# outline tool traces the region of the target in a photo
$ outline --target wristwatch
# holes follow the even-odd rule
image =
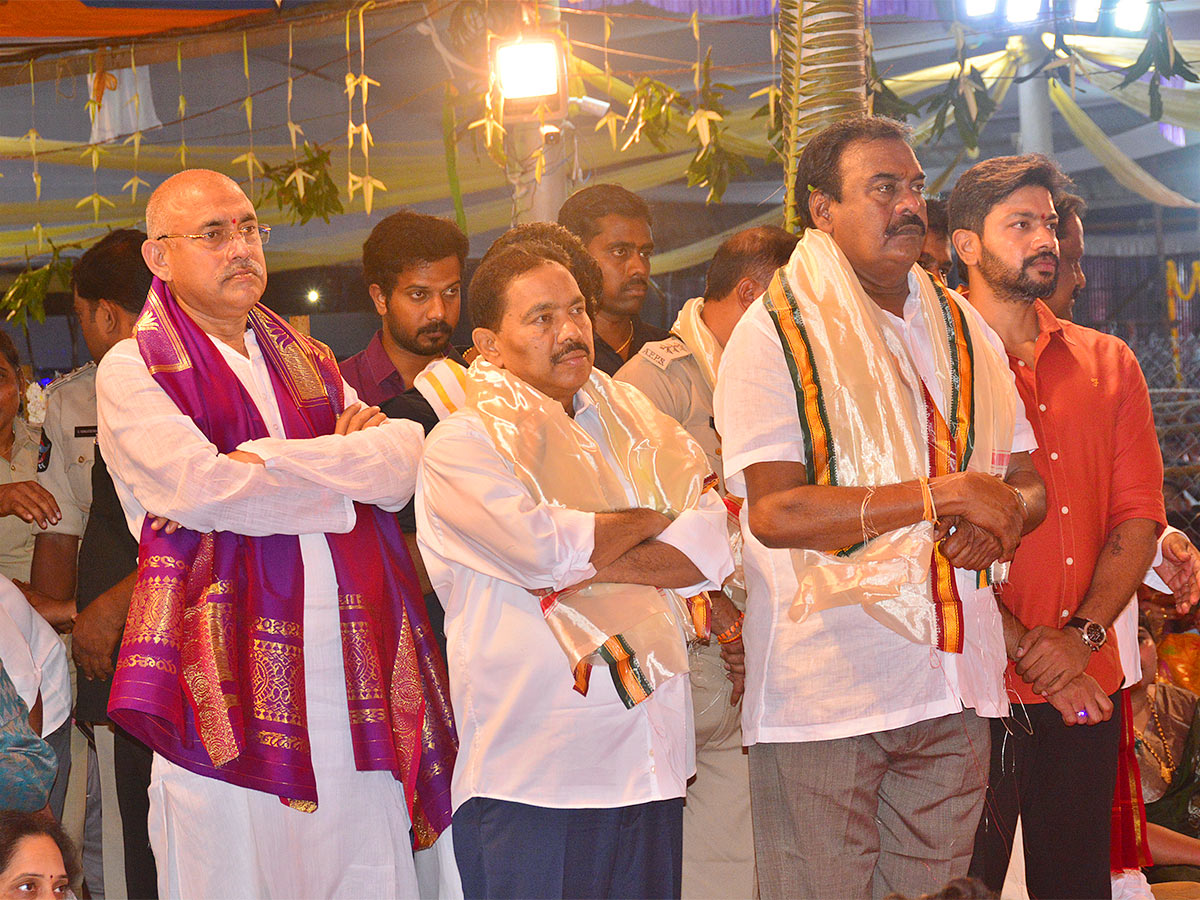
[[[1076,628],[1080,630],[1083,642],[1093,652],[1097,651],[1103,647],[1107,639],[1107,630],[1098,623],[1082,617],[1076,616],[1068,620],[1065,627]]]

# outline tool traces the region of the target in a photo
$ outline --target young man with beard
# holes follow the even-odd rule
[[[383,219],[373,229],[363,247],[363,273],[373,303],[382,325],[365,349],[339,363],[343,376],[364,402],[378,406],[387,417],[417,421],[427,434],[437,422],[437,414],[413,382],[428,365],[445,357],[463,364],[462,355],[449,343],[460,318],[462,269],[469,249],[468,239],[457,226],[445,219],[402,210]],[[416,528],[411,500],[397,515],[415,567],[434,634],[444,654],[443,610],[432,588],[416,542]]]
[[[595,366],[611,376],[647,342],[667,339],[669,332],[641,321],[640,314],[649,286],[650,258],[654,250],[650,209],[641,197],[615,184],[599,184],[582,189],[568,198],[559,211],[558,222],[576,235],[603,271],[603,294],[594,320]]]
[[[880,117],[859,117],[834,124],[810,140],[801,156],[797,177],[806,232],[762,299],[749,306],[723,350],[714,403],[728,490],[747,496],[741,518],[748,600],[744,631],[747,675],[741,726],[749,757],[753,825],[760,893],[763,898],[918,895],[966,873],[983,800],[990,730],[986,719],[1007,713],[1002,625],[986,574],[1042,519],[1045,494],[1028,456],[1035,445],[998,342],[971,307],[916,266],[925,234],[924,174],[902,124]]]
[[[1021,716],[993,724],[989,800],[978,829],[971,871],[996,891],[1004,882],[1017,815],[1022,820],[1027,884],[1032,895],[1074,898],[1110,897],[1110,831],[1121,722],[1113,707],[1124,675],[1111,626],[1140,583],[1154,557],[1156,536],[1165,524],[1161,460],[1145,381],[1134,355],[1119,339],[1058,319],[1039,298],[1053,293],[1059,270],[1056,200],[1068,182],[1055,164],[1042,155],[985,160],[965,173],[952,191],[950,211],[952,241],[969,277],[970,301],[1001,338],[1040,449],[1033,458],[1047,491],[1047,521],[1021,543],[1000,596],[1008,656],[1007,687],[1023,706]],[[1074,711],[1046,701],[1072,684],[1079,685]]]
[[[685,781],[695,772],[685,636],[696,632],[686,611],[699,591],[718,590],[733,568],[721,499],[703,450],[640,392],[593,369],[592,328],[585,299],[569,270],[570,260],[555,247],[541,243],[509,246],[485,258],[470,281],[470,308],[478,357],[466,373],[465,403],[432,430],[418,476],[417,519],[421,547],[447,614],[451,694],[459,721],[461,748],[452,786],[454,849],[466,897],[679,897]]]
[[[452,222],[436,217],[402,210],[379,221],[363,245],[363,274],[375,309],[381,318],[381,327],[365,349],[339,363],[343,376],[366,404],[379,405],[404,393],[418,401],[420,396],[413,388],[415,378],[429,363],[446,356],[462,361],[449,342],[460,316],[462,270],[469,248],[468,239]]]

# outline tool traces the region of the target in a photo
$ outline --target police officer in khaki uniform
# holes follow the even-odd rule
[[[695,718],[697,776],[687,791],[684,820],[682,897],[694,898],[752,897],[755,892],[754,852],[750,817],[748,764],[742,749],[740,722],[741,668],[741,626],[745,599],[744,588],[727,582],[725,594],[713,598],[713,632],[717,640],[693,648],[689,662]],[[638,387],[665,413],[674,417],[702,447],[724,490],[719,437],[713,424],[713,393],[721,351],[744,311],[764,292],[775,269],[787,263],[798,237],[771,225],[740,231],[720,245],[708,269],[704,296],[687,301],[667,339],[646,343],[617,373],[616,378]],[[726,498],[732,514],[732,534],[739,534],[736,518],[737,498]],[[733,669],[727,677],[721,649]]]
[[[96,365],[92,363],[58,380],[49,389],[38,480],[55,495],[63,514],[61,522],[36,539],[32,585],[65,607],[60,614],[73,621],[72,655],[78,668],[76,720],[95,726],[98,743],[106,723],[111,678],[136,575],[138,543],[130,535],[96,441]],[[72,275],[75,311],[88,349],[96,363],[118,342],[130,336],[152,280],[140,251],[147,234],[136,229],[115,230],[88,250],[75,265]],[[127,897],[157,897],[155,868],[147,833],[150,751],[114,727],[113,758],[123,833]],[[93,820],[93,799],[89,790],[89,826]]]
[[[46,579],[39,577],[38,563],[69,568],[72,582],[70,596],[73,601],[74,565],[80,539],[83,533],[91,503],[90,477],[97,431],[96,393],[95,388],[96,363],[89,363],[53,381],[46,389],[46,413],[42,428],[37,467],[37,482],[53,494],[61,512],[61,519],[36,537],[33,582],[35,588]],[[62,545],[48,552],[47,545]],[[73,604],[67,615],[74,616]]]

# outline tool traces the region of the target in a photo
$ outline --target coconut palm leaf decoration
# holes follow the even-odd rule
[[[796,188],[795,179],[800,153],[809,139],[823,128],[837,120],[866,112],[866,49],[863,3],[859,0],[780,0],[778,22],[781,80],[780,100],[783,126],[782,145],[785,179],[784,224],[791,232],[797,228],[799,195]]]

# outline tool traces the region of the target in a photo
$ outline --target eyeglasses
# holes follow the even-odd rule
[[[166,234],[158,236],[158,240],[173,238],[186,238],[196,242],[205,249],[216,251],[222,249],[238,234],[247,245],[266,245],[269,241],[271,227],[257,224],[248,223],[236,228],[213,228],[201,233],[191,234]]]

